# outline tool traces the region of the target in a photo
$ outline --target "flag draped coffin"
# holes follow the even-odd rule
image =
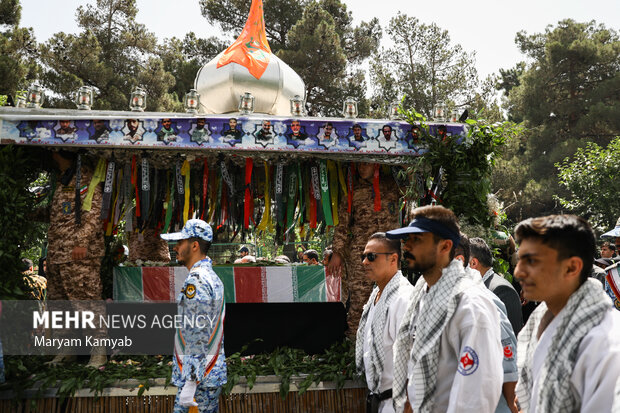
[[[340,302],[340,278],[325,275],[324,266],[294,266],[248,267],[214,266],[214,271],[224,283],[226,303],[271,303],[294,302]],[[188,274],[186,267],[115,267],[113,285],[114,289],[113,296],[115,301],[175,301]]]

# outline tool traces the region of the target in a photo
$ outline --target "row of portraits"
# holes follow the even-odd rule
[[[297,150],[315,150],[358,151],[417,152],[426,146],[420,135],[418,126],[400,123],[384,124],[375,123],[329,122],[305,122],[295,119],[286,122],[277,120],[248,121],[240,122],[235,118],[224,119],[188,118],[180,119],[164,118],[156,119],[65,120],[35,121],[20,121],[16,126],[20,138],[37,142],[49,139],[59,139],[64,143],[121,144],[125,145],[168,146],[236,147],[251,148],[293,148]],[[431,134],[435,134],[440,138],[464,133],[461,125],[431,125]]]

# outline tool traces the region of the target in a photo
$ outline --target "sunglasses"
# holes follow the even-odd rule
[[[392,252],[370,252],[366,254],[361,254],[361,258],[362,262],[367,258],[369,262],[374,262],[379,254],[389,255],[396,254]]]

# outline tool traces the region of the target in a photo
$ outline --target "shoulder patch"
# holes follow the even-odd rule
[[[504,358],[508,360],[512,360],[514,356],[512,345],[508,344],[509,345],[504,346],[503,350],[504,356]]]
[[[477,369],[479,365],[479,359],[474,349],[468,346],[465,346],[460,356],[457,370],[461,375],[467,376],[473,374]]]
[[[194,285],[192,284],[188,284],[185,289],[185,295],[188,299],[192,299],[194,297],[196,293],[196,289]]]

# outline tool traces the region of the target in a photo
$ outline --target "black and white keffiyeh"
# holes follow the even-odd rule
[[[572,294],[560,314],[561,319],[558,323],[540,372],[539,389],[536,409],[537,413],[564,412],[578,411],[581,404],[578,394],[573,390],[570,379],[576,363],[579,346],[582,340],[592,328],[600,324],[611,304],[610,300],[597,280],[590,278]],[[532,361],[540,335],[538,331],[543,318],[549,319],[552,315],[543,301],[531,315],[527,323],[518,336],[517,357],[519,376],[516,392],[522,411],[526,413],[530,408],[529,404],[533,393]]]
[[[379,291],[378,286],[375,286],[368,301],[364,307],[360,320],[357,333],[356,346],[356,367],[360,373],[365,371],[368,381],[371,385],[370,390],[375,393],[380,393],[379,388],[384,367],[384,333],[390,305],[397,296],[401,287],[405,287],[411,283],[407,280],[399,270],[392,278],[385,287],[383,292],[376,305],[373,319],[371,325],[372,345],[370,353],[371,366],[365,366],[363,357],[366,325],[369,312],[374,302]]]
[[[415,404],[412,408],[417,413],[430,412],[433,407],[438,367],[439,347],[439,341],[446,326],[457,308],[463,291],[480,283],[475,281],[465,273],[462,263],[457,260],[453,260],[448,267],[444,268],[441,276],[437,283],[426,292],[428,285],[422,276],[415,286],[411,301],[399,329],[394,347],[394,365],[393,400],[394,408],[397,413],[402,412],[407,398],[406,392],[409,360],[411,355],[414,368],[413,377],[416,395]],[[423,311],[419,313],[418,309],[425,292]],[[412,321],[417,313],[417,322]]]

